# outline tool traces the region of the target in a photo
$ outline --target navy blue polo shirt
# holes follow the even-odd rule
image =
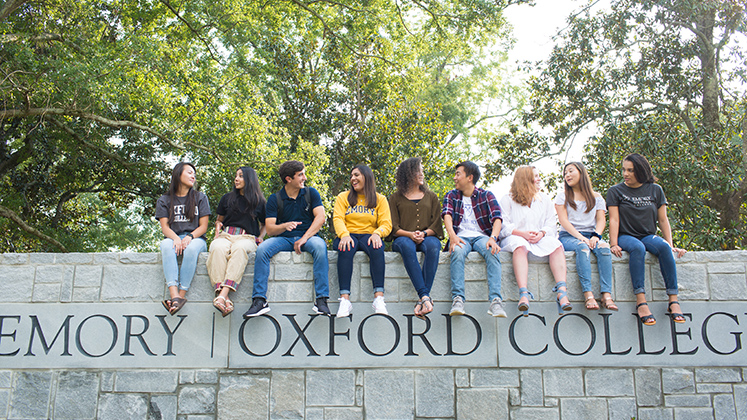
[[[311,209],[306,209],[306,192],[305,187],[301,189],[297,197],[293,199],[288,196],[284,188],[270,196],[266,205],[266,218],[276,218],[276,224],[280,224],[291,221],[297,221],[302,223],[291,231],[284,230],[279,236],[288,237],[302,237],[310,227],[314,218],[312,210],[317,207],[322,206],[321,196],[316,189],[310,187]],[[283,201],[283,214],[278,219],[277,210],[277,200],[279,196]]]

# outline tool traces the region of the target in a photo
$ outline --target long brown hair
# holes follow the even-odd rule
[[[364,178],[364,186],[363,191],[365,198],[367,208],[376,208],[377,202],[377,198],[375,186],[375,178],[371,169],[366,164],[357,164],[351,171],[358,169]],[[357,205],[358,201],[358,194],[351,185],[350,191],[348,195],[348,201],[350,206],[353,207]]]
[[[422,161],[421,157],[412,157],[401,162],[396,171],[396,183],[397,191],[402,195],[406,194],[417,181],[416,175],[420,168]],[[427,192],[427,187],[424,185],[419,185],[419,190],[423,192]]]
[[[585,214],[590,212],[595,208],[594,204],[596,200],[589,175],[584,165],[579,162],[570,162],[565,165],[563,169],[563,177],[568,166],[573,165],[578,171],[581,176],[577,185],[580,190],[580,194],[586,203],[586,207]],[[569,206],[575,211],[577,208],[575,201],[573,189],[564,180],[565,202],[565,206]]]
[[[196,172],[196,168],[192,163],[186,162],[181,162],[176,165],[172,171],[172,175],[170,185],[167,194],[169,197],[169,216],[168,223],[171,224],[174,220],[174,211],[173,204],[181,183],[181,176],[187,165],[190,167]],[[195,209],[197,201],[197,193],[192,186],[188,191],[185,206],[186,216],[188,220],[192,221],[195,215]]]
[[[534,184],[534,166],[521,166],[516,170],[510,189],[510,195],[513,200],[519,204],[530,207],[534,197],[538,192]]]

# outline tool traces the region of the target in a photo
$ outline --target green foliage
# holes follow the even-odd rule
[[[266,196],[280,188],[276,167],[290,157],[306,161],[309,184],[320,190],[329,209],[332,196],[347,185],[348,169],[358,162],[368,162],[376,170],[383,193],[391,191],[396,164],[413,154],[425,157],[427,175],[438,192],[445,191],[453,162],[482,153],[479,149],[460,147],[457,140],[468,141],[470,130],[486,118],[483,103],[502,94],[501,64],[506,58],[499,52],[508,38],[500,10],[526,0],[486,1],[437,0],[409,2],[383,0],[342,2],[168,1],[29,0],[0,19],[0,231],[5,233],[1,251],[149,249],[155,246],[153,208],[156,198],[166,189],[174,162],[185,159],[196,163],[198,182],[215,207],[221,195],[230,190],[236,168],[245,164],[257,169]]]
[[[747,230],[747,152],[743,141],[747,127],[747,97],[744,68],[747,1],[741,0],[634,0],[613,0],[610,11],[593,14],[587,10],[569,19],[569,26],[556,41],[557,45],[549,59],[541,65],[541,73],[530,81],[530,109],[523,113],[510,132],[493,140],[496,147],[504,147],[512,142],[524,145],[536,156],[568,148],[584,128],[596,129],[597,134],[587,146],[586,158],[596,188],[603,192],[612,185],[621,181],[620,168],[622,157],[636,151],[648,158],[667,195],[675,242],[692,249],[710,250],[744,248],[747,244],[743,233]],[[550,135],[537,134],[537,127],[552,130]]]

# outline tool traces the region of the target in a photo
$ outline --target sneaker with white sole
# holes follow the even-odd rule
[[[464,299],[460,296],[456,296],[453,300],[451,308],[449,315],[452,316],[464,315],[466,313],[464,307]]]
[[[386,308],[386,304],[383,296],[379,296],[374,299],[372,306],[375,313],[388,315],[388,312]]]
[[[243,314],[243,318],[248,319],[246,318],[255,317],[264,314],[270,311],[270,308],[265,299],[260,297],[254,297],[252,304],[248,310]]]
[[[492,300],[487,312],[494,317],[506,318],[507,315],[503,307],[502,300],[497,297]]]
[[[312,309],[314,313],[323,315],[330,316],[331,312],[327,304],[328,297],[320,297],[315,300],[315,303]]]
[[[348,317],[352,312],[352,305],[349,299],[343,298],[339,298],[340,303],[338,309],[336,316],[337,318],[341,318]]]

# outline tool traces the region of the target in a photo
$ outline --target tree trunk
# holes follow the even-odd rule
[[[714,30],[716,6],[705,10],[700,14],[696,16],[697,42],[699,49],[699,56],[701,63],[701,72],[703,91],[702,106],[703,104],[703,116],[702,122],[706,137],[709,138],[717,133],[720,129],[719,116],[719,91],[716,62],[715,49],[713,42],[713,34]]]

